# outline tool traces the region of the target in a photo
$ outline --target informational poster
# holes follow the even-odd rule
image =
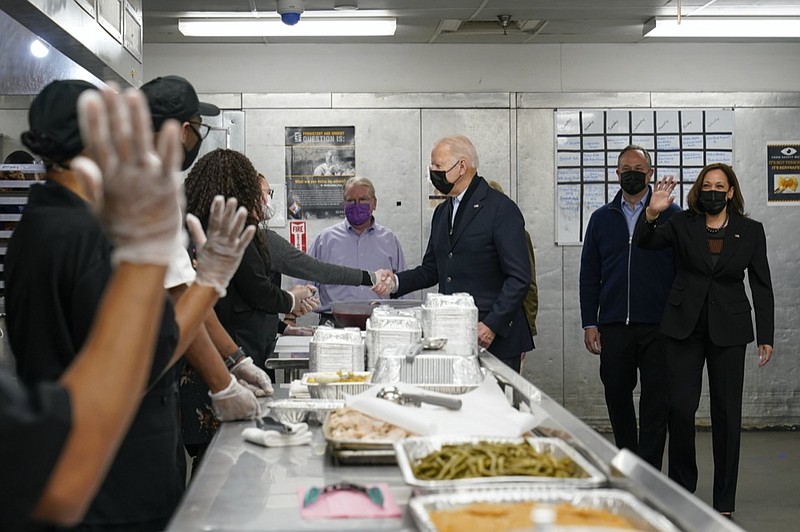
[[[767,144],[767,171],[768,205],[794,204],[800,202],[800,142],[796,141],[789,142],[771,142]]]
[[[285,127],[285,138],[287,219],[310,219],[341,218],[344,213],[343,189],[346,181],[355,175],[355,126],[333,127]]]
[[[620,189],[616,172],[618,153],[630,144],[642,146],[650,153],[654,170],[654,180],[670,175],[679,182],[675,189],[676,201],[685,208],[685,198],[701,169],[708,164],[719,162],[733,164],[733,139],[734,113],[733,109],[683,110],[653,109],[631,110],[557,110],[555,118],[556,244],[561,245],[581,245],[591,215],[596,209],[612,200]]]

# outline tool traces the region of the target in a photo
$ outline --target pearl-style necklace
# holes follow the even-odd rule
[[[716,234],[726,227],[729,221],[729,217],[726,213],[726,218],[721,226],[717,228],[713,228],[706,225],[706,231],[711,234]]]

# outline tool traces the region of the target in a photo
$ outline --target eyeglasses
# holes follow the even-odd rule
[[[189,121],[188,123],[194,126],[193,128],[196,133],[201,140],[203,140],[207,138],[211,131],[227,131],[227,128],[217,127],[212,126],[199,122],[195,122]]]
[[[355,203],[363,204],[367,204],[371,202],[375,198],[371,197],[362,196],[362,197],[351,199],[345,199],[345,203],[348,204],[357,204]]]
[[[269,198],[273,198],[274,196],[274,189],[270,189],[268,193]]]

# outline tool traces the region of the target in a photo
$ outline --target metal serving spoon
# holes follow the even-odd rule
[[[447,338],[424,338],[413,344],[410,344],[406,353],[406,362],[410,363],[414,361],[414,358],[424,350],[440,350],[447,344]]]
[[[462,406],[462,401],[454,397],[443,397],[424,394],[419,394],[403,393],[395,386],[386,386],[378,392],[377,397],[402,405],[409,404],[416,406],[420,406],[422,402],[444,407],[453,410],[460,410]]]

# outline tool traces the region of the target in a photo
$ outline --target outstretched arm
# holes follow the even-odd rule
[[[74,524],[81,519],[104,477],[139,405],[151,365],[163,307],[163,282],[168,252],[180,239],[182,231],[178,214],[182,197],[178,184],[178,162],[181,156],[177,123],[166,123],[158,147],[154,150],[149,110],[141,93],[130,89],[119,96],[109,89],[102,92],[88,91],[79,100],[79,119],[84,142],[94,161],[81,157],[74,159],[72,167],[94,199],[93,205],[115,247],[114,257],[117,267],[107,286],[88,337],[77,357],[60,379],[70,398],[72,425],[60,456],[34,510],[35,519],[64,525]],[[24,449],[28,454],[36,449]]]

